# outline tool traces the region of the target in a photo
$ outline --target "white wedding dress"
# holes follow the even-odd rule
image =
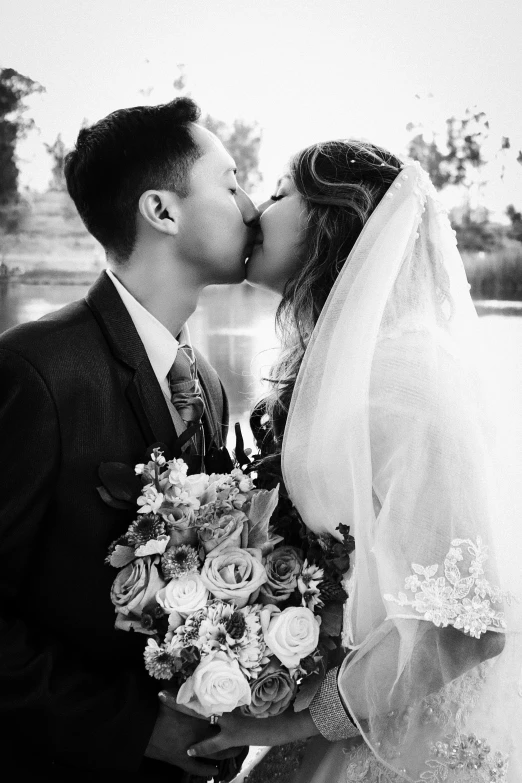
[[[339,523],[349,524],[356,541],[355,557],[347,581],[348,593],[343,634],[347,655],[338,675],[339,697],[360,729],[361,738],[334,743],[313,739],[296,779],[301,783],[425,783],[522,782],[522,604],[515,599],[522,594],[519,558],[513,556],[513,545],[522,545],[519,520],[510,518],[508,502],[499,514],[487,396],[480,374],[480,348],[476,343],[476,316],[453,232],[428,177],[417,164],[405,167],[366,224],[326,303],[305,355],[294,392],[283,445],[283,473],[288,491],[308,528],[336,536]]]

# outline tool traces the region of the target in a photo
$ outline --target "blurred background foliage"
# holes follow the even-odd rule
[[[445,122],[445,134],[436,134],[429,128],[409,123],[406,127],[408,141],[403,155],[420,162],[428,172],[436,189],[450,196],[450,214],[474,298],[522,300],[522,214],[514,204],[505,204],[505,222],[493,222],[482,198],[493,160],[502,181],[508,157],[522,165],[522,151],[513,150],[509,137],[492,138],[488,119],[484,111],[469,107],[461,117],[451,116]],[[38,199],[31,199],[31,193],[20,193],[17,143],[36,127],[29,114],[26,101],[29,96],[46,91],[42,85],[10,68],[2,68],[0,76],[0,277],[20,274],[20,268],[9,263],[10,253],[25,246],[24,236],[37,233],[30,218]],[[205,113],[200,121],[221,139],[237,163],[239,184],[248,191],[255,191],[261,185],[260,156],[263,131],[256,121],[238,118],[229,123]],[[68,150],[60,133],[53,143],[44,145],[52,164],[48,193],[55,194],[55,203],[63,221],[71,223],[75,246],[82,245],[82,230],[73,204],[67,196],[63,174],[63,162]],[[184,66],[180,64],[172,84],[172,97],[191,94],[188,75]],[[151,87],[140,91],[145,104],[152,91]],[[45,232],[45,221],[40,214],[40,232]],[[92,245],[85,245],[84,252],[92,251]]]

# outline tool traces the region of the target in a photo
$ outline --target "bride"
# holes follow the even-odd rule
[[[509,519],[496,513],[494,468],[486,396],[480,377],[480,347],[475,344],[476,317],[454,234],[427,175],[418,164],[406,165],[375,145],[351,141],[334,141],[311,146],[295,156],[270,201],[261,206],[261,239],[248,264],[248,280],[283,294],[277,317],[283,334],[283,351],[272,372],[272,390],[266,402],[271,450],[281,454],[285,486],[304,523],[315,532],[338,536],[338,524],[348,524],[355,539],[355,557],[345,579],[347,594],[343,632],[346,656],[341,666],[329,671],[308,710],[259,721],[228,714],[219,719],[220,733],[192,748],[194,755],[207,755],[236,744],[273,745],[313,736],[296,780],[310,783],[424,781],[516,781],[522,780],[522,701],[520,604],[514,599],[520,567],[509,567]]]

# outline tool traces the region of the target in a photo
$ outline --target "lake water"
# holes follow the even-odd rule
[[[279,297],[268,292],[253,289],[245,284],[240,286],[210,287],[204,291],[197,309],[189,322],[192,340],[209,359],[218,372],[227,390],[230,402],[231,422],[240,421],[246,440],[250,440],[247,423],[249,410],[262,391],[261,377],[268,369],[277,351],[277,342],[274,329],[274,315]],[[518,474],[517,484],[522,484],[522,314],[521,304],[487,302],[478,305],[485,369],[495,383],[497,421],[503,453],[509,455],[508,463]],[[16,324],[35,319],[85,295],[88,286],[74,285],[29,285],[12,283],[0,286],[0,332]]]
[[[196,311],[189,321],[191,340],[211,362],[218,372],[228,393],[231,423],[239,421],[248,444],[252,445],[248,424],[249,409],[262,392],[261,376],[269,367],[278,350],[274,327],[274,315],[279,299],[276,295],[254,289],[245,284],[239,286],[208,287],[203,293]],[[0,333],[14,325],[36,319],[84,296],[90,286],[84,285],[34,285],[11,283],[0,285]]]

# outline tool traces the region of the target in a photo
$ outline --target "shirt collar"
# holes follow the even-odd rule
[[[145,349],[155,375],[162,388],[168,388],[166,377],[176,358],[178,348],[180,344],[190,344],[190,338],[187,325],[183,326],[179,336],[179,342],[162,323],[137,301],[135,297],[129,292],[110,269],[105,269],[119,294],[132,320]]]

